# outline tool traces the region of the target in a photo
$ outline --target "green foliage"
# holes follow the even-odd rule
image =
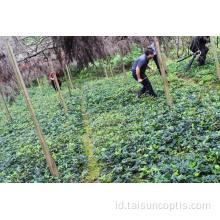
[[[202,66],[198,66],[196,59],[193,63],[190,69],[187,73],[183,73],[187,65],[190,60],[190,58],[183,61],[179,63],[174,62],[176,61],[169,60],[168,63],[168,69],[169,73],[177,74],[179,76],[186,79],[192,79],[194,82],[199,84],[200,86],[213,87],[217,89],[220,89],[215,63],[215,62],[211,49],[210,49],[207,55],[206,65]],[[220,56],[219,59],[220,61]]]
[[[39,122],[41,126],[50,150],[51,154],[59,168],[60,178],[52,177],[46,164],[44,156],[28,111],[27,110],[22,96],[19,96],[17,101],[11,109],[14,120],[10,123],[0,123],[0,158],[0,182],[81,182],[85,171],[86,171],[87,157],[84,153],[84,147],[82,141],[82,136],[85,131],[84,131],[80,106],[79,100],[76,95],[70,98],[66,96],[67,106],[69,110],[69,115],[67,119],[64,114],[57,98],[57,95],[52,88],[48,88],[44,87],[44,92],[49,95],[50,100],[46,100],[46,97],[41,97],[38,89],[30,89],[29,92],[32,98]]]
[[[140,101],[135,98],[136,89],[135,89],[137,82],[130,78],[129,87],[125,84],[123,76],[118,77],[110,80],[101,80],[87,84],[85,91],[87,103],[87,112],[91,120],[92,136],[96,154],[100,163],[102,164],[102,171],[100,177],[100,182],[218,182],[220,176],[218,161],[220,149],[220,117],[219,92],[202,89],[196,85],[186,85],[184,81],[174,76],[170,76],[168,79],[172,86],[171,91],[174,102],[172,107],[167,106],[164,94],[163,95],[161,80],[158,75],[150,78],[160,98],[156,99],[147,96]]]
[[[157,73],[147,73],[159,97],[155,99],[147,95],[140,100],[135,98],[139,85],[131,76],[130,70],[128,73],[129,85],[125,83],[123,74],[119,74],[109,78],[99,78],[104,76],[101,64],[98,60],[82,70],[72,67],[71,71],[75,79],[74,84],[83,88],[73,90],[71,97],[67,96],[67,89],[64,82],[62,89],[69,113],[69,117],[65,116],[56,94],[50,85],[42,85],[43,93],[48,95],[42,98],[38,87],[28,90],[52,155],[59,169],[60,177],[56,178],[52,177],[48,169],[28,111],[22,95],[18,96],[16,102],[8,108],[12,114],[13,121],[8,123],[3,111],[0,115],[0,182],[84,182],[89,172],[93,173],[93,170],[88,171],[88,155],[85,151],[86,147],[83,141],[85,134],[85,126],[82,115],[81,100],[85,100],[85,110],[88,117],[91,134],[87,135],[91,138],[97,162],[101,166],[99,182],[220,182],[220,106],[219,97],[220,93],[214,61],[210,51],[208,56],[207,63],[204,67],[198,67],[195,61],[188,73],[183,73],[188,61],[177,63],[171,60],[167,62],[171,95],[174,103],[170,108],[166,103],[161,77]],[[128,71],[132,63],[141,54],[141,50],[137,45],[133,45],[133,50],[124,57],[124,62]],[[121,63],[119,53],[109,58],[113,69],[114,74],[121,72]],[[109,66],[106,59],[104,63],[108,71]]]

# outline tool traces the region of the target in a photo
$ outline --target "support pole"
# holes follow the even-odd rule
[[[170,96],[168,82],[166,76],[165,70],[165,66],[163,60],[160,48],[159,42],[157,38],[158,37],[154,37],[154,40],[155,44],[158,57],[160,69],[161,69],[161,73],[163,81],[164,89],[167,101],[167,103],[170,107],[172,104],[172,100]]]
[[[111,63],[110,58],[108,56],[107,60],[109,67],[110,72],[112,77],[114,77]]]
[[[11,122],[12,118],[8,109],[7,105],[5,101],[2,93],[0,89],[0,99],[2,102],[6,112],[8,119],[9,122],[10,120]]]
[[[74,87],[71,75],[69,68],[66,64],[65,65],[69,79],[71,86],[72,89],[74,89]]]
[[[69,84],[69,83],[66,72],[64,68],[62,68],[64,75],[64,76],[67,86],[70,97],[71,95],[71,90]]]
[[[42,98],[43,96],[43,92],[38,78],[37,77],[37,81],[40,91]]]
[[[214,41],[214,40],[213,36],[210,37],[211,45],[212,50],[216,65],[216,68],[219,80],[220,80],[220,70],[218,58],[216,48]]]
[[[128,84],[128,80],[127,75],[125,71],[125,67],[123,57],[123,52],[121,48],[120,49],[120,54],[122,69],[122,71],[124,75],[126,83]]]
[[[16,60],[12,49],[10,45],[9,46],[8,38],[4,38],[7,52],[10,62],[12,66],[17,79],[19,85],[22,91],[25,98],[26,103],[31,115],[35,128],[36,129],[39,140],[45,156],[47,164],[49,168],[52,175],[56,177],[60,176],[56,165],[54,160],[53,159],[50,155],[49,149],[42,131],[38,121],[30,98],[25,85]]]
[[[49,58],[49,62],[51,70],[51,71],[53,74],[53,75],[57,89],[58,89],[58,92],[61,104],[63,107],[64,112],[67,116],[68,115],[67,108],[67,107],[64,101],[60,87],[58,81],[55,70],[53,64],[52,60],[50,59],[52,58]]]
[[[106,69],[105,66],[104,62],[105,61],[101,60],[102,68],[104,72],[106,77],[108,78],[108,74]]]

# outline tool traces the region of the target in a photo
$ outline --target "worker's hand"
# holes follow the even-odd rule
[[[198,49],[197,54],[200,54],[202,52],[199,50]]]
[[[142,83],[143,80],[140,78],[139,80],[138,78],[138,83]]]

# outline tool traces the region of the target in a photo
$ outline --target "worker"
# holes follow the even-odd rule
[[[140,98],[145,92],[149,92],[149,94],[155,97],[157,97],[148,78],[145,74],[145,72],[147,68],[152,70],[154,72],[156,71],[148,64],[150,59],[152,59],[154,56],[154,51],[152,48],[148,48],[145,52],[145,53],[135,60],[132,66],[132,75],[136,81],[137,81],[143,85],[142,89],[138,92],[137,98]]]
[[[49,76],[50,82],[55,90],[56,92],[58,90],[56,85],[54,77],[53,72],[50,72]],[[58,83],[61,89],[62,82],[61,79],[61,76],[57,71],[56,75],[58,82]]]
[[[191,43],[190,49],[193,53],[198,52],[196,53],[200,53],[200,55],[198,59],[199,66],[201,66],[205,64],[206,56],[209,50],[207,46],[206,48],[206,44],[210,42],[210,37],[208,36],[197,36],[194,38],[193,39]]]

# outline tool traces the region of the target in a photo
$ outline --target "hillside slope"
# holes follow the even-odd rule
[[[22,96],[19,96],[17,100],[9,109],[12,115],[13,121],[8,123],[3,111],[0,115],[0,182],[87,182],[94,179],[99,182],[220,182],[220,104],[219,100],[220,94],[219,86],[213,75],[213,80],[206,80],[207,75],[211,75],[212,69],[207,65],[205,72],[210,74],[201,74],[205,71],[194,68],[184,76],[179,69],[185,64],[178,66],[173,62],[168,64],[170,91],[174,103],[171,107],[167,106],[160,74],[147,73],[159,97],[155,99],[146,94],[140,101],[135,98],[137,92],[140,87],[128,71],[129,85],[125,83],[123,74],[108,78],[102,78],[98,80],[86,81],[73,91],[71,98],[68,94],[66,86],[63,87],[63,94],[68,107],[69,117],[65,117],[56,94],[49,85],[43,85],[43,93],[48,95],[42,97],[38,87],[29,90],[36,112],[52,154],[58,166],[60,174],[59,178],[52,177],[47,168],[43,154],[28,112]],[[89,141],[84,141],[85,134]],[[87,142],[91,145],[88,150]],[[84,105],[82,110],[82,100]]]

